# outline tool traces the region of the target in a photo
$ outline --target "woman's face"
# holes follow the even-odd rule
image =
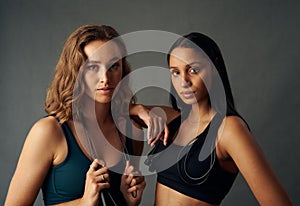
[[[171,51],[169,63],[171,75],[172,83],[178,95],[184,103],[192,105],[193,104],[199,104],[204,101],[207,102],[209,97],[208,95],[208,91],[211,85],[212,65],[207,57],[203,53],[192,48],[178,47]]]
[[[85,85],[86,90],[85,91],[86,95],[93,99],[99,103],[108,103],[111,101],[113,93],[122,78],[122,56],[118,46],[113,42],[111,41],[108,43],[104,41],[96,40],[89,43],[84,47],[84,51],[88,58],[85,64],[83,74]]]

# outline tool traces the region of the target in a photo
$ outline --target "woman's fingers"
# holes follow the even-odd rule
[[[134,201],[140,201],[141,196],[146,184],[144,180],[144,177],[140,176],[140,172],[139,171],[135,171],[134,167],[132,165],[131,166],[129,161],[126,162],[126,168],[125,166],[124,172],[121,179],[121,184],[120,188],[123,194],[127,200]]]
[[[150,143],[153,137],[152,135],[153,133],[152,129],[153,131],[153,120],[150,116],[149,123],[147,124],[148,130],[147,130],[148,144],[150,140]]]
[[[140,183],[129,188],[128,188],[127,192],[130,193],[137,192],[139,190],[143,190],[145,188],[146,184],[146,182],[144,181]]]
[[[144,180],[144,176],[134,176],[130,183],[131,188],[132,186],[137,185],[143,182]]]
[[[110,184],[107,182],[105,183],[98,183],[98,192],[104,189],[106,189],[110,188]]]
[[[129,161],[126,161],[126,164],[125,169],[123,174],[127,175],[131,174],[134,170],[134,168],[132,165],[131,166]]]
[[[101,174],[94,177],[95,181],[98,183],[105,183],[110,181],[110,178],[108,173],[101,173]]]
[[[131,166],[129,161],[126,161],[126,165],[123,175],[124,175],[125,181],[128,186],[135,186],[133,185],[138,184],[144,180],[144,177],[142,176],[140,176],[140,172],[136,170],[135,172],[135,168],[132,165]]]
[[[167,127],[166,122],[166,115],[164,111],[160,108],[156,107],[152,109],[151,110],[149,113],[149,117],[150,119],[148,125],[148,134],[147,132],[148,138],[148,144],[152,146],[159,140],[162,139],[166,139],[164,138],[167,134],[163,130]]]
[[[160,117],[155,116],[153,119],[153,123],[152,128],[153,126],[152,131],[152,139],[155,139],[160,132]]]
[[[95,171],[101,167],[102,167],[98,162],[98,161],[96,158],[91,164],[89,170],[87,171],[91,172]]]
[[[97,186],[102,187],[99,189],[107,188],[109,187],[109,183],[110,179],[108,170],[104,165],[103,160],[101,163],[101,160],[95,159],[91,164],[89,169],[87,173],[87,178],[91,180],[89,181],[92,183],[100,184]]]
[[[169,129],[167,125],[165,123],[164,130],[164,137],[163,142],[165,146],[167,146],[169,134]]]

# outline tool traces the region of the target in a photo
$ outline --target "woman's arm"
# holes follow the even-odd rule
[[[147,119],[149,112],[152,111],[157,115],[159,115],[166,118],[166,123],[168,123],[170,122],[178,116],[181,113],[177,111],[170,107],[161,105],[149,105],[135,104],[131,104],[130,107],[129,111],[130,115],[137,116],[142,120]],[[153,109],[155,110],[152,110]]]
[[[40,120],[33,126],[28,135],[24,144],[18,163],[15,173],[11,181],[6,199],[5,206],[26,205],[33,205],[36,198],[50,167],[57,165],[64,160],[67,154],[67,147],[65,138],[60,126],[54,117],[48,117]],[[99,200],[99,191],[109,187],[109,182],[102,182],[102,174],[106,180],[109,180],[108,172],[107,168],[101,168],[96,159],[91,165],[90,169],[87,171],[86,178],[85,191],[83,197],[72,201],[60,204],[61,205],[97,205]]]
[[[28,135],[26,139],[21,153],[19,159],[15,172],[11,181],[6,199],[5,206],[14,205],[32,205],[36,199],[45,177],[55,158],[55,153],[56,149],[55,145],[57,138],[52,138],[61,134],[57,131],[56,127],[53,123],[54,120],[56,125],[57,123],[55,119],[51,120],[52,117],[48,117],[40,120],[33,126]]]
[[[222,126],[224,126],[222,134],[220,136],[218,144],[221,150],[232,159],[247,182],[259,203],[262,205],[275,206],[292,205],[291,201],[288,196],[286,192],[280,183],[264,156],[260,148],[253,138],[246,125],[239,117],[231,116],[224,119]]]

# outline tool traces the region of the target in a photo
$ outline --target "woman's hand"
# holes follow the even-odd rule
[[[123,174],[121,178],[121,182],[120,189],[126,201],[128,206],[135,206],[139,204],[141,200],[144,188],[145,188],[146,184],[144,177],[139,175],[140,174],[137,170],[136,172],[133,167],[127,160],[125,169]]]
[[[146,107],[142,105],[135,105],[131,107],[131,113],[135,113],[144,123],[148,128],[147,134],[148,140],[148,144],[152,146],[154,146],[155,145],[157,141],[162,140],[166,146],[169,133],[169,131],[167,125],[167,116],[165,112],[162,108],[158,107],[153,107],[151,110]]]
[[[82,198],[81,199],[81,204],[83,205],[94,206],[98,205],[99,201],[99,192],[104,189],[110,187],[108,169],[102,165],[100,163],[97,159],[95,159],[90,166],[90,167],[86,174],[86,178],[84,194]]]

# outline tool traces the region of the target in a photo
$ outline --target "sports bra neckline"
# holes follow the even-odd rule
[[[72,141],[74,141],[74,142],[78,148],[78,149],[85,158],[91,162],[95,161],[94,160],[84,147],[79,141],[77,137],[75,137],[68,123],[66,122],[61,125],[61,126],[65,125],[65,127],[67,130],[71,135]],[[115,164],[109,167],[109,169],[111,169],[115,167],[119,167],[117,166],[122,162],[123,156],[121,156],[118,162]]]
[[[187,144],[183,145],[181,145],[174,143],[174,141],[176,138],[180,129],[181,123],[183,123],[179,120],[181,120],[181,115],[180,115],[170,122],[169,125],[174,125],[178,126],[178,130],[177,130],[170,134],[170,136],[173,137],[169,139],[172,141],[168,144],[171,144],[176,147],[180,148],[188,146],[190,144],[192,145],[193,142],[197,140],[197,141],[201,141],[203,139],[199,139],[202,137],[200,136],[206,135],[211,125],[211,123],[217,119],[217,116],[219,119],[220,114],[218,113],[216,113],[211,119],[210,121],[203,130],[203,131],[198,134],[190,140]],[[204,142],[204,139],[203,140]]]

